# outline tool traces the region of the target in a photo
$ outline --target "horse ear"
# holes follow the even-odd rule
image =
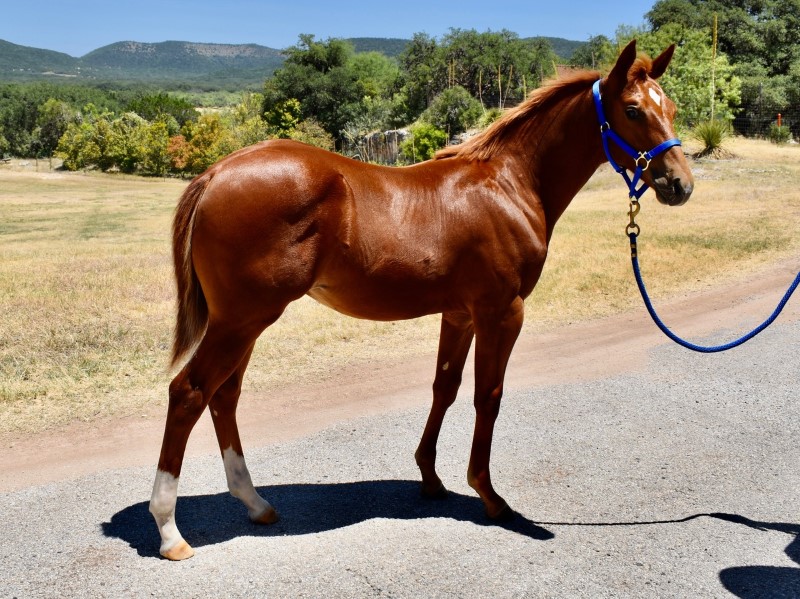
[[[675,50],[675,44],[672,44],[660,55],[652,61],[652,68],[649,74],[651,78],[656,79],[663,75],[671,61]]]
[[[621,93],[628,81],[628,73],[636,58],[636,40],[632,40],[622,51],[619,56],[615,65],[607,77],[606,81],[606,85],[610,92],[616,94]]]

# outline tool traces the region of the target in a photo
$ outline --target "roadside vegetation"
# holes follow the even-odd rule
[[[36,172],[32,162],[26,166],[17,161],[0,166],[0,314],[0,433],[33,432],[79,420],[147,414],[164,409],[169,375],[167,368],[174,304],[169,237],[172,209],[185,181],[98,173]],[[737,138],[730,142],[737,158],[730,160],[699,160],[692,163],[697,179],[696,194],[684,208],[659,206],[648,193],[642,201],[640,246],[643,272],[656,302],[725,282],[739,280],[767,264],[798,255],[800,222],[800,148]],[[525,334],[534,334],[550,327],[627,311],[640,302],[632,277],[624,228],[627,206],[621,181],[611,169],[603,166],[580,193],[557,226],[543,277],[527,304]],[[392,323],[367,322],[344,317],[305,297],[290,306],[285,315],[260,338],[245,381],[245,393],[267,394],[276,387],[324,379],[341,367],[379,361],[397,362],[422,352],[435,352],[439,317]]]

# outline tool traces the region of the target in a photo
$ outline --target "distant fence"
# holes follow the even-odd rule
[[[759,138],[763,138],[767,137],[771,125],[778,123],[778,114],[780,114],[781,125],[789,127],[793,137],[796,141],[800,139],[800,106],[793,106],[779,113],[772,111],[760,111],[757,107],[746,112],[737,115],[733,122],[734,129],[737,133],[746,137]]]
[[[399,159],[399,146],[409,135],[408,129],[400,129],[373,133],[345,143],[344,154],[368,162],[389,165],[395,165]]]

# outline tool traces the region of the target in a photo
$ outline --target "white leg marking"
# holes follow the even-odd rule
[[[183,541],[175,521],[175,510],[177,494],[178,479],[169,473],[159,470],[156,475],[149,509],[156,521],[162,541],[160,549],[161,554],[165,555],[170,550]]]
[[[253,485],[251,477],[244,461],[244,457],[235,452],[231,447],[223,451],[223,460],[228,486],[231,494],[241,500],[248,509],[248,514],[251,520],[257,521],[268,512],[274,512],[274,508],[258,494]]]

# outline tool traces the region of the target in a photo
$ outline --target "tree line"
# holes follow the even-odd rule
[[[779,113],[794,115],[789,124],[795,137],[800,137],[800,0],[657,0],[645,17],[647,25],[639,29],[621,28],[615,41],[602,36],[593,37],[572,57],[575,63],[588,66],[608,63],[621,38],[638,37],[650,52],[673,42],[678,44],[678,52],[662,83],[678,104],[680,117],[685,125],[694,126],[713,117],[730,121],[736,131],[746,135],[766,135]]]
[[[190,101],[173,93],[122,91],[65,85],[25,84],[0,84],[0,154],[34,157],[61,156],[67,169],[95,168],[156,175],[198,173],[229,152],[267,138],[292,138],[353,154],[366,134],[408,126],[411,134],[401,145],[401,158],[408,162],[423,160],[464,130],[485,125],[556,73],[557,64],[562,63],[545,39],[522,39],[516,33],[452,29],[440,39],[417,32],[397,59],[375,52],[356,52],[348,42],[337,39],[317,40],[313,35],[301,35],[296,45],[286,49],[284,66],[265,82],[261,93],[246,92],[235,105],[215,110],[198,110]],[[736,124],[744,118],[756,117],[763,132],[775,115],[800,100],[800,0],[658,0],[646,17],[648,25],[638,28],[620,27],[614,39],[596,35],[576,51],[569,62],[573,67],[603,70],[613,63],[619,48],[635,37],[641,50],[655,56],[671,43],[679,45],[674,61],[661,83],[679,107],[678,127],[686,130],[712,118]]]

